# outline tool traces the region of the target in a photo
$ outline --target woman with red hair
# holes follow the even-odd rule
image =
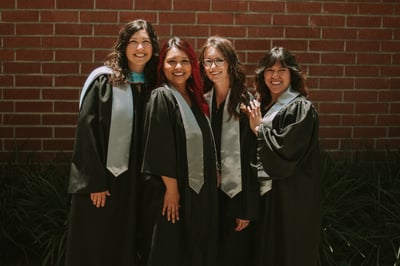
[[[161,49],[158,69],[159,87],[153,90],[146,107],[144,127],[144,153],[142,169],[144,180],[143,203],[142,246],[141,255],[143,259],[143,265],[182,266],[216,266],[217,246],[217,171],[216,156],[211,128],[207,117],[208,111],[207,105],[203,97],[203,90],[200,76],[199,65],[194,52],[189,43],[174,36]]]

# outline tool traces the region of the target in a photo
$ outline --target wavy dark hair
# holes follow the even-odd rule
[[[163,70],[164,61],[169,50],[174,47],[184,52],[188,56],[191,63],[191,75],[187,82],[187,86],[199,108],[203,111],[203,113],[209,116],[208,106],[203,96],[202,81],[200,74],[199,65],[196,55],[190,43],[175,36],[167,41],[163,46],[160,51],[159,62],[157,70],[158,70],[158,84],[159,86],[164,83],[168,83]]]
[[[271,100],[271,96],[270,91],[265,82],[264,77],[264,73],[265,69],[271,67],[276,63],[280,63],[282,67],[289,69],[290,73],[290,85],[293,90],[298,91],[302,95],[306,97],[308,96],[308,88],[306,82],[306,78],[305,74],[301,71],[297,63],[296,58],[289,50],[283,47],[274,47],[266,53],[261,59],[257,68],[255,72],[255,83],[256,89],[260,96],[261,106],[266,106],[270,104]]]
[[[212,81],[208,77],[204,66],[202,63],[204,59],[204,55],[206,51],[209,47],[213,47],[220,51],[228,64],[228,72],[230,81],[230,85],[231,91],[229,99],[229,105],[227,109],[231,119],[232,115],[236,118],[239,118],[240,112],[237,107],[242,103],[247,105],[249,101],[249,96],[246,85],[246,76],[243,65],[241,63],[238,56],[233,47],[232,43],[227,39],[222,37],[216,36],[210,36],[207,40],[203,46],[199,57],[200,65],[200,69],[202,76],[204,80],[204,91],[205,93],[211,90],[214,85]]]
[[[130,70],[128,66],[128,60],[126,56],[126,49],[132,35],[141,30],[145,30],[149,36],[152,46],[152,56],[145,66],[144,71],[146,82],[146,88],[150,89],[154,88],[156,81],[156,75],[154,75],[158,63],[159,45],[158,37],[152,25],[148,22],[142,19],[138,19],[127,23],[120,31],[118,39],[111,53],[109,53],[104,64],[112,69],[113,73],[110,78],[110,83],[115,85],[123,83],[126,83],[129,78]]]

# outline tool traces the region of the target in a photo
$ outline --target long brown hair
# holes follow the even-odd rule
[[[108,55],[104,64],[112,69],[113,73],[110,78],[110,82],[113,84],[119,84],[127,82],[129,75],[130,71],[128,65],[128,60],[126,56],[126,48],[132,35],[141,30],[145,30],[149,36],[152,46],[152,56],[145,66],[144,71],[145,78],[146,82],[146,88],[154,88],[156,81],[156,75],[154,75],[158,61],[159,45],[158,37],[155,32],[151,23],[141,19],[137,19],[132,21],[128,23],[120,30],[118,39],[116,43],[113,48],[112,52]]]
[[[208,77],[205,72],[206,71],[204,65],[202,64],[204,57],[205,52],[209,47],[213,47],[220,51],[224,57],[229,66],[228,69],[231,91],[229,99],[229,104],[227,108],[230,117],[235,116],[233,117],[238,118],[240,114],[237,107],[242,103],[247,104],[249,100],[249,95],[246,86],[246,77],[245,72],[243,66],[240,61],[238,56],[234,49],[232,43],[228,39],[217,36],[213,36],[208,38],[202,49],[199,57],[200,65],[200,69],[202,76],[204,80],[204,92],[210,91],[214,85],[212,81]]]
[[[289,69],[290,73],[290,85],[293,90],[298,91],[302,95],[308,97],[308,88],[306,82],[306,78],[305,74],[301,71],[297,63],[296,58],[290,51],[283,47],[274,47],[268,51],[261,59],[259,63],[258,67],[255,72],[256,89],[260,96],[261,100],[261,106],[266,106],[270,104],[271,100],[271,96],[270,91],[265,82],[264,77],[264,73],[265,69],[271,67],[276,63],[280,63],[282,67]]]

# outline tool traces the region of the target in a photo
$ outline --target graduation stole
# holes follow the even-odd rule
[[[231,198],[238,194],[242,189],[241,163],[240,138],[240,120],[236,120],[233,116],[229,119],[228,107],[231,90],[229,90],[225,101],[222,118],[221,143],[221,190]],[[212,110],[213,97],[215,97],[214,88],[204,96],[209,106],[209,109]]]
[[[272,124],[273,120],[278,112],[284,108],[296,98],[300,93],[296,91],[294,91],[290,86],[277,100],[275,104],[270,108],[264,116],[262,120],[262,126],[272,129]],[[272,180],[260,180],[260,195],[263,195],[270,190],[271,190],[272,186]],[[263,168],[258,170],[258,177],[263,179],[269,177],[268,172],[267,174]],[[257,157],[259,157],[258,154]]]
[[[111,116],[110,129],[108,141],[107,155],[106,168],[116,177],[128,170],[129,160],[129,154],[131,142],[134,115],[133,100],[133,96],[131,88],[129,84],[121,84],[117,86],[113,86],[113,92]],[[104,74],[112,74],[112,70],[109,67],[103,66],[95,69],[89,76],[84,84],[80,98],[79,109],[81,106],[88,88],[97,77]]]
[[[204,155],[203,146],[203,139],[202,132],[192,111],[191,108],[183,97],[178,90],[165,84],[164,86],[171,91],[178,103],[184,127],[186,139],[187,164],[188,166],[188,177],[189,187],[193,189],[198,195],[204,183],[204,163],[203,159]]]

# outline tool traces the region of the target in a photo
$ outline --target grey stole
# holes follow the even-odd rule
[[[190,107],[178,90],[165,84],[164,86],[171,91],[176,100],[177,100],[182,118],[185,131],[186,141],[187,162],[188,168],[188,177],[189,187],[193,189],[198,195],[204,183],[204,164],[203,157],[204,157],[202,132],[192,111]]]
[[[221,190],[231,198],[232,198],[240,192],[242,191],[241,162],[240,153],[241,155],[240,144],[240,125],[239,120],[235,120],[232,116],[229,120],[228,106],[231,89],[229,91],[226,98],[223,112],[221,136]],[[204,95],[211,111],[212,105],[214,94],[214,89]]]
[[[133,96],[131,88],[129,84],[122,84],[118,86],[113,86],[113,93],[110,128],[108,145],[106,166],[109,171],[116,177],[126,171],[127,171],[129,162],[129,153],[131,141],[134,115],[133,102]],[[81,94],[79,107],[81,107],[84,97],[91,83],[99,76],[103,74],[112,74],[112,70],[105,66],[97,68],[90,74],[85,83]]]
[[[278,99],[274,105],[270,108],[264,116],[262,120],[262,126],[267,128],[272,129],[272,122],[278,112],[285,107],[296,98],[299,94],[299,92],[292,90],[290,86]],[[260,195],[263,195],[270,190],[271,190],[272,186],[272,180],[261,180],[260,183]],[[262,167],[258,172],[258,176],[264,178],[268,178],[269,176]]]

